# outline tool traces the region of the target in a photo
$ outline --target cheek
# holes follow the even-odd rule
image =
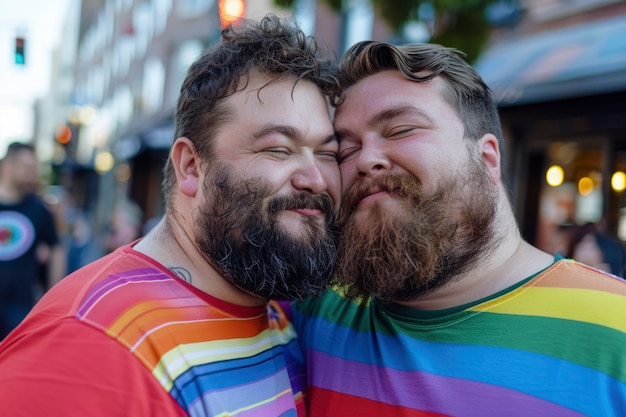
[[[341,182],[342,192],[344,192],[348,189],[355,183],[357,175],[356,169],[355,165],[352,160],[349,160],[340,165],[339,170],[340,168]]]
[[[393,167],[408,172],[426,183],[435,178],[453,173],[464,165],[464,160],[458,159],[446,149],[438,147],[419,147],[412,143],[399,144],[393,148],[393,152],[389,152],[389,157],[393,162]]]
[[[336,164],[331,166],[326,166],[320,169],[321,171],[327,186],[327,192],[333,200],[338,207],[339,203],[340,205],[342,189],[341,191],[342,184],[342,180],[340,171],[338,166]]]

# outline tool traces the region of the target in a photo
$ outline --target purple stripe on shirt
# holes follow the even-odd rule
[[[171,279],[170,277],[157,270],[149,268],[142,268],[123,272],[119,274],[113,274],[102,280],[92,287],[79,308],[77,312],[77,317],[82,318],[91,307],[105,294],[117,287],[125,285],[129,283],[138,282],[153,282],[166,281]]]
[[[316,368],[324,369],[324,372],[310,372],[311,383],[317,387],[407,408],[451,415],[462,415],[466,417],[500,417],[504,415],[508,417],[546,416],[573,417],[582,417],[582,414],[548,401],[506,388],[473,381],[446,377],[423,372],[412,371],[408,372],[362,363],[346,361],[317,351],[309,351],[307,360],[317,364]]]

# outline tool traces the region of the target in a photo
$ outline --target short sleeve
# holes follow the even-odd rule
[[[185,412],[135,356],[125,347],[101,331],[73,318],[67,318],[30,332],[26,331],[11,336],[0,347],[0,415],[16,417],[44,416],[49,417],[83,416],[104,417],[160,417],[187,416]]]

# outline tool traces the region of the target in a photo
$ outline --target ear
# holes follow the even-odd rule
[[[492,134],[486,134],[480,139],[479,143],[481,151],[481,155],[486,167],[492,182],[495,184],[499,183],[501,172],[500,161],[501,163],[498,139]]]
[[[172,147],[171,153],[171,157],[176,176],[179,189],[185,195],[189,197],[195,197],[199,186],[199,171],[200,159],[195,150],[193,143],[187,137],[181,137],[176,139]]]

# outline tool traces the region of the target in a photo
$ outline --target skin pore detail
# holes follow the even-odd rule
[[[190,284],[192,284],[192,277],[190,272],[186,269],[185,268],[176,266],[177,267],[168,267],[169,270],[184,281]]]

